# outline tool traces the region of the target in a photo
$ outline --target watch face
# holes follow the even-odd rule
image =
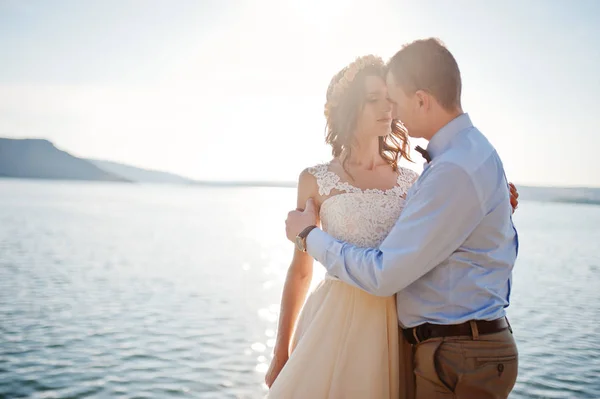
[[[304,245],[304,241],[301,237],[297,236],[295,239],[295,243],[298,250],[302,252],[306,251],[305,250]]]

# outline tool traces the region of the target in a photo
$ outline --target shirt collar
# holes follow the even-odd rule
[[[467,113],[463,113],[441,128],[432,138],[428,143],[427,150],[432,159],[444,152],[450,145],[453,138],[462,131],[473,126],[470,118]]]

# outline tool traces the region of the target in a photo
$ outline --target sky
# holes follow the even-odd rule
[[[368,1],[266,0],[90,1],[0,0],[0,137],[49,139],[59,148],[78,156],[118,161],[142,167],[169,171],[200,180],[245,180],[294,181],[305,167],[330,160],[330,149],[325,145],[323,107],[330,77],[358,56],[373,53],[388,59],[407,42],[426,37],[440,37],[457,59],[463,78],[463,108],[501,154],[509,180],[523,185],[600,186],[600,164],[597,159],[600,131],[600,1],[590,0],[481,1],[477,0]],[[421,162],[417,153],[418,162],[407,166],[420,170]]]

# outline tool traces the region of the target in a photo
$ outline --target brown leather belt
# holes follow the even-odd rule
[[[429,339],[434,338],[454,336],[469,336],[490,334],[502,331],[509,328],[512,333],[510,325],[506,317],[504,317],[491,321],[475,320],[455,325],[439,325],[426,323],[413,328],[403,329],[403,333],[408,342],[414,345]],[[472,324],[476,325],[476,331],[472,328]]]

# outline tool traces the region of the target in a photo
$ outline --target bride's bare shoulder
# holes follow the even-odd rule
[[[298,199],[299,203],[312,197],[317,203],[320,203],[322,194],[320,189],[323,177],[327,172],[329,163],[324,163],[305,168],[300,174],[298,180]]]

